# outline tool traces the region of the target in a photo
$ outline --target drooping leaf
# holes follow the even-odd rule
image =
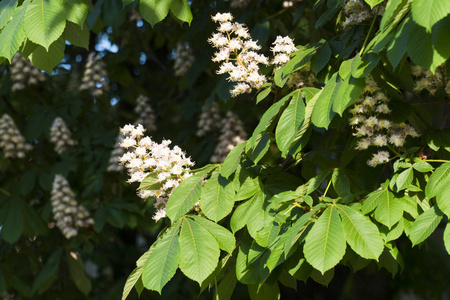
[[[325,83],[323,91],[319,94],[314,107],[311,118],[312,123],[318,127],[328,128],[328,126],[335,114],[336,113],[332,110],[333,102],[340,86],[341,80],[337,72]]]
[[[211,171],[217,166],[212,165],[207,168],[188,178],[181,182],[179,186],[173,191],[167,203],[166,210],[167,216],[174,222],[182,216],[191,210],[200,198],[202,190],[203,179],[207,176],[207,174]]]
[[[125,283],[121,299],[124,300],[127,298],[132,289],[140,278],[141,278],[143,270],[143,268],[141,267],[136,267],[128,277]]]
[[[366,3],[372,8],[377,5],[383,2],[383,0],[365,0]]]
[[[356,253],[365,258],[378,260],[378,258],[382,253],[384,246],[383,241],[376,225],[370,221],[370,219],[364,216],[357,211],[347,206],[341,205],[337,205],[342,221],[343,228],[347,242]]]
[[[43,268],[39,273],[33,282],[32,289],[33,294],[39,291],[39,294],[43,293],[46,290],[41,288],[43,285],[45,289],[46,284],[54,278],[57,272],[59,265],[62,252],[62,248],[57,248],[49,258],[46,262]]]
[[[422,242],[432,234],[439,224],[443,217],[443,213],[436,207],[438,206],[434,206],[429,209],[422,214],[413,222],[409,236],[413,246],[418,244]]]
[[[160,293],[165,284],[173,277],[178,267],[181,257],[180,247],[178,234],[181,226],[182,220],[180,220],[171,227],[157,243],[145,262],[143,267],[142,280],[144,286],[148,289],[156,291]]]
[[[450,185],[445,185],[439,190],[436,196],[436,202],[440,210],[448,216],[450,217]]]
[[[73,281],[78,289],[85,295],[89,294],[92,288],[91,280],[88,278],[85,272],[84,265],[80,257],[76,256],[77,257],[73,257],[71,253],[67,253],[66,257],[67,257],[69,267],[69,271]]]
[[[11,244],[15,243],[20,237],[22,235],[24,228],[24,224],[23,215],[21,210],[17,199],[12,198],[1,208],[5,210],[5,218],[3,222],[2,227],[0,232],[3,237],[5,241]]]
[[[326,66],[329,61],[331,57],[331,49],[329,45],[329,43],[324,43],[317,51],[315,55],[311,60],[311,71],[313,71],[316,75],[319,72]]]
[[[0,31],[6,23],[9,22],[11,17],[13,16],[18,3],[18,0],[5,0],[0,2]]]
[[[446,163],[445,163],[438,167],[430,177],[427,184],[425,188],[425,193],[428,199],[430,199],[434,197],[440,189],[445,186],[450,184],[450,162]]]
[[[384,189],[374,191],[368,195],[367,199],[364,200],[362,208],[362,213],[365,214],[369,213],[377,207],[382,199],[386,197],[393,197],[393,194],[386,188]]]
[[[414,177],[413,176],[413,168],[411,167],[403,171],[399,174],[396,181],[397,191],[400,191],[407,188],[412,182]]]
[[[77,24],[67,21],[66,27],[64,33],[64,37],[72,44],[76,46],[85,48],[87,51],[89,48],[89,42],[90,30],[86,22],[81,29]]]
[[[317,48],[312,46],[306,46],[293,53],[293,57],[281,68],[275,73],[274,79],[276,86],[283,87],[290,75],[292,73],[304,67],[311,59],[314,53]]]
[[[236,232],[246,225],[247,221],[249,217],[249,212],[251,208],[254,204],[255,202],[259,202],[259,198],[263,197],[263,193],[262,191],[258,191],[252,198],[240,204],[237,208],[233,214],[231,218],[230,225],[233,232]]]
[[[212,222],[205,218],[196,215],[192,215],[188,217],[191,217],[198,223],[211,233],[210,234],[217,240],[220,249],[224,250],[231,254],[235,248],[236,244],[235,238],[233,234],[225,228],[218,224]]]
[[[444,238],[444,244],[447,251],[450,255],[450,221],[449,224],[448,222],[444,231],[444,235],[443,240]]]
[[[367,54],[362,57],[358,54],[352,59],[351,69],[351,73],[353,77],[358,78],[362,78],[367,76],[377,65],[380,60],[380,56],[376,55],[372,53],[368,53],[370,54]]]
[[[214,271],[218,263],[220,252],[218,242],[210,232],[204,227],[193,220],[187,218],[183,218],[179,241],[181,250],[180,268],[183,273],[189,278],[196,281],[201,285],[204,280]]]
[[[242,153],[245,147],[246,143],[247,142],[243,142],[232,149],[225,159],[222,165],[221,172],[222,176],[227,178],[236,171],[236,169],[240,161]]]
[[[275,134],[276,142],[278,147],[283,153],[288,151],[291,143],[296,133],[301,127],[303,124],[305,116],[305,105],[301,93],[296,93],[292,98],[289,104],[286,108],[281,115],[280,119],[276,128]]]
[[[398,222],[401,218],[403,214],[403,209],[401,203],[391,192],[386,192],[388,193],[383,193],[378,202],[377,207],[375,210],[374,216],[376,220],[390,228]]]
[[[48,0],[33,0],[27,10],[24,26],[24,29],[28,38],[35,43],[45,48],[45,50],[49,51],[49,47],[63,34],[66,23],[66,15],[64,7],[65,2],[62,0],[46,1]]]
[[[153,28],[156,23],[162,21],[166,17],[169,12],[170,7],[173,0],[140,0],[139,6],[139,10],[145,20],[150,23]]]
[[[276,300],[280,299],[280,294],[279,287],[277,282],[270,284],[266,283],[262,284],[258,290],[258,285],[249,285],[248,287],[250,298],[252,300]]]
[[[219,171],[216,170],[208,180],[204,186],[202,191],[200,203],[201,208],[204,214],[210,219],[217,222],[224,218],[230,213],[234,206],[234,191],[233,186],[231,181],[221,176]]]
[[[49,46],[48,51],[42,46],[38,46],[34,52],[30,55],[30,59],[33,65],[37,68],[47,71],[51,73],[54,68],[61,62],[64,57],[65,44],[64,39],[61,37]]]
[[[24,22],[27,10],[31,0],[26,0],[16,11],[11,21],[5,25],[3,29],[0,33],[0,56],[5,58],[11,62],[11,59],[14,55],[19,49],[22,43],[26,36],[24,29]]]
[[[345,236],[340,218],[337,209],[334,205],[330,205],[322,214],[315,223],[305,239],[304,252],[306,260],[316,269],[323,274],[328,270],[334,267],[342,258],[344,256],[346,247]]]
[[[86,2],[82,0],[66,0],[65,3],[65,16],[67,20],[75,24],[76,24],[82,29],[86,20],[89,10],[89,8]]]
[[[434,24],[450,14],[450,2],[445,0],[416,0],[412,2],[411,9],[412,16],[415,22],[424,27],[430,32]]]
[[[190,6],[187,0],[172,0],[170,7],[170,11],[177,19],[181,21],[186,22],[190,25],[193,18]]]

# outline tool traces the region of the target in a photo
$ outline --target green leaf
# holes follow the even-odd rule
[[[327,128],[335,114],[332,110],[333,103],[335,96],[338,92],[340,85],[341,80],[337,72],[325,83],[325,87],[318,97],[311,116],[312,123],[318,127]]]
[[[443,213],[436,207],[438,206],[434,206],[427,210],[422,214],[413,222],[409,237],[413,245],[413,246],[418,244],[422,242],[432,234],[439,224],[443,217]]]
[[[156,291],[160,293],[165,284],[172,278],[176,271],[179,263],[181,259],[181,255],[178,235],[182,221],[180,220],[171,227],[157,243],[145,262],[143,267],[142,280],[144,286],[148,289]]]
[[[305,96],[307,103],[305,110],[305,116],[303,124],[299,130],[297,131],[288,148],[290,149],[295,146],[296,143],[302,139],[310,127],[311,121],[311,116],[316,102],[322,91],[322,90],[317,89],[313,88],[304,88],[303,90],[305,94]],[[284,156],[287,153],[283,153]]]
[[[420,161],[418,162],[413,164],[413,168],[417,171],[424,173],[426,173],[434,170],[434,167],[430,164],[424,161]]]
[[[254,203],[260,201],[259,197],[260,198],[264,197],[263,191],[259,190],[252,198],[246,201],[239,205],[233,214],[231,218],[230,225],[233,232],[236,232],[245,226],[249,217],[249,212]]]
[[[450,255],[450,222],[448,223],[447,224],[444,233],[444,238],[443,236],[444,242],[444,244],[447,251]]]
[[[271,125],[274,120],[280,112],[288,100],[295,96],[296,93],[301,93],[298,89],[297,91],[292,92],[281,99],[277,102],[272,105],[263,115],[259,123],[253,132],[251,138],[247,141],[246,146],[246,153],[255,152],[256,148],[261,140],[262,140],[263,134]]]
[[[69,267],[69,271],[73,281],[78,289],[85,295],[89,294],[92,288],[91,281],[87,276],[84,269],[84,265],[80,257],[76,256],[73,252],[69,253],[68,252],[66,256],[67,258]],[[72,254],[75,255],[75,257],[72,256]]]
[[[373,7],[383,2],[383,0],[364,0],[369,6],[370,4],[371,9],[373,9]]]
[[[284,153],[289,151],[289,147],[296,133],[302,126],[304,122],[305,114],[305,105],[301,93],[296,93],[292,98],[289,104],[286,109],[282,113],[275,131],[275,136],[277,145],[280,150]]]
[[[293,53],[291,59],[287,62],[285,66],[276,71],[274,78],[275,84],[280,87],[283,87],[290,75],[292,73],[304,67],[311,59],[317,48],[318,47],[306,46],[301,48],[297,51]]]
[[[369,218],[364,216],[352,208],[337,204],[342,221],[343,228],[347,242],[354,251],[362,257],[369,259],[373,259],[377,260],[383,251],[384,245],[383,241],[377,227]]]
[[[170,11],[177,19],[181,21],[186,22],[190,25],[193,18],[191,10],[189,4],[187,0],[172,0],[171,3],[170,7]]]
[[[413,179],[413,168],[411,167],[403,171],[399,174],[396,181],[397,191],[400,191],[406,188],[412,183]]]
[[[150,23],[152,27],[157,23],[163,20],[167,15],[171,6],[172,0],[140,0],[139,6],[139,10],[145,20]]]
[[[0,2],[0,29],[1,29],[9,22],[11,17],[13,16],[18,3],[18,0],[4,0]]]
[[[272,86],[270,85],[260,91],[257,96],[256,104],[263,100],[270,94],[272,90]]]
[[[227,179],[219,174],[219,171],[215,171],[212,175],[207,181],[203,188],[200,200],[200,204],[202,212],[210,219],[217,222],[227,216],[232,210],[234,206],[234,191],[233,187],[232,182]]]
[[[218,299],[223,300],[230,300],[231,298],[237,282],[235,266],[231,266],[229,270],[220,282],[217,288],[217,291]]]
[[[138,189],[149,190],[155,190],[159,189],[162,185],[162,183],[158,178],[158,172],[152,172],[146,176],[142,181],[139,186]]]
[[[450,14],[450,2],[446,0],[416,0],[412,2],[411,9],[412,16],[415,22],[421,26],[426,28],[430,33],[434,24]]]
[[[435,69],[446,61],[446,58],[442,56],[442,54],[435,50],[434,46],[432,42],[432,37],[431,33],[428,33],[425,28],[415,24],[411,27],[411,31],[408,36],[407,49],[408,54],[414,63],[435,72]]]
[[[64,37],[72,44],[76,46],[84,48],[89,51],[89,44],[90,30],[87,24],[88,23],[84,23],[82,30],[78,25],[68,21],[64,32]]]
[[[368,53],[362,57],[358,54],[352,59],[351,69],[351,73],[353,77],[358,78],[362,78],[367,76],[377,65],[380,60],[380,56],[377,55],[372,53]]]
[[[64,4],[63,0],[55,0],[51,1],[45,0],[33,0],[29,7],[28,7],[24,25],[24,29],[28,38],[35,43],[44,47],[48,51],[51,44],[54,42],[63,34],[66,23]]]
[[[243,240],[240,244],[236,261],[236,276],[238,280],[242,283],[247,284],[258,284],[258,278],[260,274],[260,270],[259,265],[255,262],[250,262],[249,257],[250,244],[248,240]]]
[[[26,0],[16,11],[12,19],[3,29],[0,34],[0,57],[5,57],[10,62],[15,53],[18,51],[21,45],[26,36],[24,29],[24,22],[28,6],[29,6],[31,0]]]
[[[43,293],[46,290],[40,288],[45,285],[54,278],[57,272],[59,265],[62,252],[62,248],[57,248],[50,257],[47,261],[43,268],[39,273],[33,282],[32,289],[32,294],[39,290],[39,294]]]
[[[5,241],[11,244],[15,243],[20,237],[22,235],[24,228],[24,222],[23,215],[18,202],[18,199],[12,198],[8,202],[3,209],[5,209],[5,214],[6,218],[3,222],[2,227],[0,232],[3,237]]]
[[[430,177],[427,184],[425,188],[425,193],[428,199],[430,199],[435,196],[439,190],[443,188],[443,186],[448,185],[450,184],[450,162],[446,163],[445,163],[438,167]]]
[[[80,28],[83,28],[85,22],[89,11],[89,8],[85,1],[81,0],[66,0],[64,9],[65,11],[65,16],[67,20],[75,24],[79,25]]]
[[[247,156],[256,164],[262,159],[269,149],[270,145],[270,139],[271,141],[270,135],[266,132],[264,132],[256,137],[252,142],[253,143],[253,147],[248,149],[246,152]]]
[[[202,217],[194,215],[188,216],[193,219],[207,230],[217,241],[220,249],[224,250],[231,254],[235,248],[236,244],[235,238],[233,234],[225,228]]]
[[[315,223],[305,239],[304,252],[306,260],[316,269],[323,274],[328,270],[334,267],[341,260],[345,253],[346,246],[345,237],[338,211],[334,205],[330,205],[322,214]]]
[[[252,300],[276,300],[280,299],[280,292],[279,287],[277,282],[270,284],[266,283],[262,284],[258,290],[258,285],[248,285],[248,289],[250,298]]]
[[[396,32],[387,49],[387,57],[393,68],[395,70],[401,61],[403,57],[406,52],[409,34],[414,24],[414,23],[408,15],[405,19],[400,25]]]
[[[166,210],[167,216],[171,219],[172,223],[188,212],[194,207],[195,203],[199,201],[201,195],[202,189],[203,180],[208,174],[212,170],[217,167],[214,164],[206,169],[201,171],[196,174],[189,177],[181,182],[179,186],[173,191],[167,203]]]
[[[367,199],[364,200],[362,208],[362,213],[365,214],[369,213],[377,207],[383,198],[388,197],[393,197],[393,195],[386,187],[385,189],[379,190],[374,191],[368,195]]]
[[[402,220],[398,222],[398,223],[394,225],[392,229],[390,229],[385,226],[381,225],[380,229],[380,233],[381,233],[385,242],[385,243],[395,240],[399,238],[403,232],[404,228],[403,220]]]
[[[180,264],[181,271],[189,278],[196,281],[201,285],[204,280],[214,271],[218,263],[220,252],[218,242],[210,232],[203,226],[188,218],[183,218],[180,236],[181,257]]]
[[[343,196],[349,194],[351,188],[350,181],[347,175],[343,170],[339,168],[335,168],[333,171],[331,179],[334,189],[339,196]]]
[[[401,202],[397,199],[394,196],[391,192],[386,192],[388,193],[383,193],[381,198],[380,198],[375,211],[374,216],[376,220],[390,228],[398,222],[401,218],[403,214],[403,208]]]
[[[236,169],[240,162],[243,150],[244,150],[246,143],[247,142],[243,142],[232,149],[227,156],[224,161],[221,168],[221,174],[222,176],[227,178],[236,171]]]
[[[297,221],[292,225],[291,230],[285,242],[285,247],[284,252],[286,257],[294,245],[298,241],[302,242],[308,232],[308,228],[311,223],[312,225],[312,220],[313,212],[308,212],[300,217]]]
[[[450,217],[450,185],[445,185],[445,186],[441,188],[438,192],[436,196],[436,202],[440,210],[448,216]]]
[[[311,60],[311,71],[312,71],[316,74],[317,74],[326,66],[329,61],[331,57],[331,49],[329,45],[329,43],[324,43],[317,51],[313,58]]]
[[[33,65],[37,68],[47,71],[51,73],[54,68],[61,62],[64,57],[65,43],[62,37],[55,41],[48,49],[48,53],[43,46],[38,46],[34,52],[30,55],[30,59]]]
[[[125,300],[137,282],[141,277],[142,276],[143,268],[141,267],[136,267],[128,277],[125,283],[124,288],[122,295],[122,300]]]

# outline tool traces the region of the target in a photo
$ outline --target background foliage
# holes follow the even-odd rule
[[[280,1],[251,1],[244,7],[232,7],[233,1],[129,1],[105,0],[29,1],[1,0],[0,5],[0,113],[8,113],[33,149],[23,159],[6,157],[6,151],[0,152],[0,292],[21,299],[73,298],[118,299],[135,285],[142,297],[189,299],[197,297],[208,299],[219,293],[220,299],[272,299],[293,297],[361,299],[400,298],[413,294],[428,299],[448,294],[447,275],[450,243],[449,206],[449,95],[445,91],[449,76],[450,4],[444,0],[418,0],[364,1],[377,13],[381,3],[386,11],[378,17],[376,13],[362,23],[343,28],[345,17],[344,0],[294,1],[289,8]],[[106,171],[120,126],[137,121],[136,104],[140,94],[150,97],[158,130],[146,131],[154,140],[171,139],[190,155],[198,168],[208,164],[220,134],[219,130],[200,138],[196,135],[198,119],[205,104],[218,103],[223,117],[229,110],[241,117],[250,138],[231,152],[223,164],[213,164],[197,174],[198,180],[184,181],[168,202],[168,219],[155,223],[151,218],[154,213],[152,200],[143,201],[135,195],[136,184],[127,185],[125,172]],[[231,85],[224,76],[215,75],[218,66],[210,61],[214,51],[206,42],[216,28],[210,15],[229,11],[249,27],[253,39],[257,40],[266,54],[277,35],[291,35],[299,49],[285,66],[272,75],[270,67],[262,70],[271,80],[258,92],[230,98]],[[391,121],[411,124],[420,134],[420,138],[408,139],[406,146],[398,148],[398,159],[372,169],[366,163],[373,151],[355,151],[356,140],[348,123],[349,109],[363,92],[369,74],[390,98]],[[79,202],[87,208],[94,220],[94,225],[80,231],[76,237],[67,240],[55,225],[50,198],[54,175],[65,175]],[[108,89],[94,97],[90,90],[80,90],[85,64],[91,51],[97,52],[106,66]],[[38,68],[52,74],[36,84],[25,81],[26,89],[16,89],[12,60],[16,51]],[[50,127],[57,116],[64,118],[78,144],[58,154],[50,140]],[[442,74],[444,79],[436,93],[416,89],[418,78],[410,71],[416,65]],[[182,77],[174,70],[177,46],[187,44],[195,60]],[[312,86],[294,90],[288,87],[290,75],[309,67],[317,81]],[[203,215],[189,211],[200,198]],[[196,189],[191,198],[184,190]],[[128,298],[138,296],[133,290]]]

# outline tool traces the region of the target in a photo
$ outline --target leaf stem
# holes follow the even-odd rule
[[[372,21],[369,31],[366,37],[360,52],[359,54],[361,58],[362,56],[364,51],[367,44],[368,40],[373,28],[379,12],[381,5],[378,5],[378,8],[373,20]]]
[[[440,160],[430,159],[426,159],[422,161],[429,162],[444,162],[442,163],[450,162],[450,160]]]
[[[324,197],[325,197],[328,191],[332,181],[330,177],[330,179],[329,182],[323,195],[321,196]]]

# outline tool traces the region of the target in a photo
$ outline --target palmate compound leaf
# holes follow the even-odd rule
[[[200,204],[202,212],[210,219],[217,222],[224,218],[232,211],[234,204],[234,190],[232,182],[226,178],[221,176],[219,171],[217,169],[204,185],[201,196]]]
[[[66,23],[65,11],[64,7],[65,1],[61,0],[55,0],[51,1],[43,0],[33,0],[27,10],[26,20],[25,18],[24,28],[28,38],[35,43],[44,47],[48,51],[50,45],[60,37],[63,33]]]
[[[343,228],[347,242],[354,251],[362,257],[369,259],[379,260],[378,259],[382,252],[384,247],[383,241],[376,225],[371,222],[369,218],[364,216],[357,211],[347,206],[337,204],[337,207],[342,220]]]
[[[443,217],[443,214],[436,205],[431,208],[427,210],[423,213],[413,222],[409,236],[413,246],[418,244],[422,242],[432,234],[439,224]]]
[[[345,253],[346,245],[345,236],[338,210],[335,205],[330,205],[322,214],[315,223],[305,239],[304,254],[306,259],[312,266],[323,274],[328,270],[334,267],[341,260]]]
[[[201,285],[204,280],[214,271],[218,263],[220,252],[219,245],[215,237],[203,226],[189,218],[183,218],[180,236],[181,257],[180,264],[180,270],[189,278],[197,282]]]
[[[203,179],[207,176],[209,172],[215,169],[218,165],[209,165],[197,173],[186,179],[182,181],[178,187],[174,190],[169,199],[167,203],[166,210],[167,215],[170,219],[173,222],[177,220],[192,209],[194,207],[195,203],[199,201],[202,191]]]
[[[178,267],[181,257],[180,247],[178,233],[179,235],[182,220],[179,220],[171,227],[157,243],[147,259],[143,267],[142,279],[144,286],[148,289],[156,291],[160,293],[165,284],[173,277]]]
[[[377,221],[390,228],[398,222],[402,218],[403,212],[403,208],[400,200],[396,198],[392,192],[388,192],[386,193],[382,193],[374,213],[374,216]]]

